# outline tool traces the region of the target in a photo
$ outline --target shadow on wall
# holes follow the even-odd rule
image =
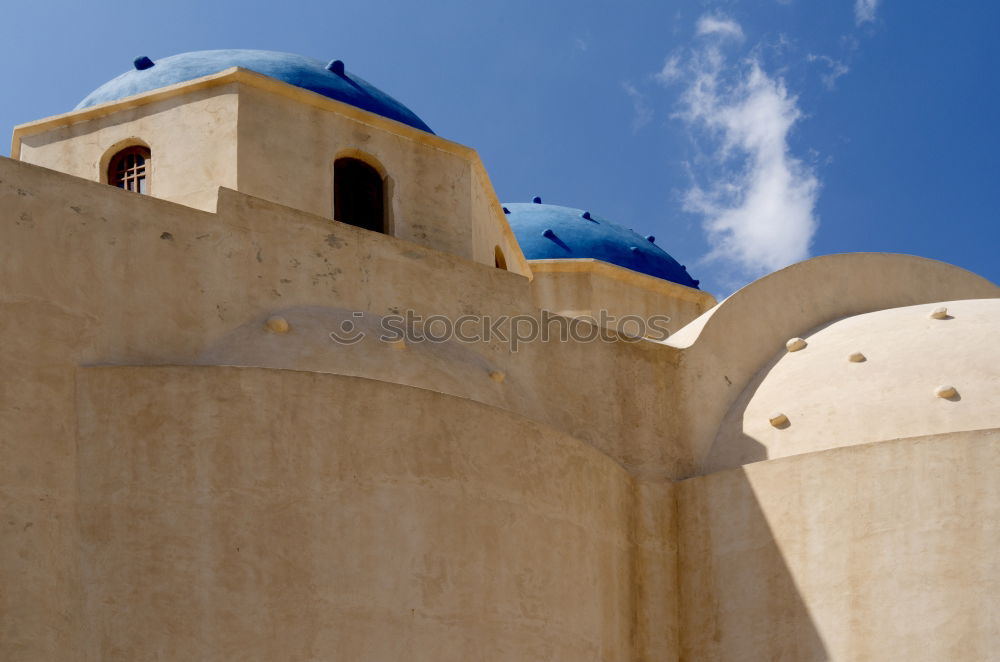
[[[702,662],[711,660],[753,662],[826,662],[830,657],[774,536],[745,471],[739,469],[682,481],[678,484],[678,517],[681,642],[679,659]]]
[[[788,353],[785,347],[778,347],[774,355],[757,372],[738,397],[724,417],[708,454],[702,463],[699,473],[703,475],[719,471],[736,468],[748,464],[769,459],[767,446],[745,432],[744,420],[747,408],[762,384],[780,360]],[[824,323],[800,335],[806,340],[844,318],[838,318]],[[775,426],[784,429],[786,424]]]
[[[733,468],[768,459],[767,447],[743,432],[743,421],[746,409],[764,380],[783,355],[784,351],[778,351],[757,373],[737,398],[723,419],[708,454],[703,461],[698,473],[702,475]]]

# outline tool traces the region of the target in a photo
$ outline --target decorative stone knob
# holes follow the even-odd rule
[[[789,352],[795,352],[803,349],[807,346],[807,342],[803,339],[797,337],[789,339],[786,343],[786,347]]]
[[[938,307],[933,310],[930,314],[930,318],[941,320],[949,318],[947,307]]]
[[[935,394],[937,397],[946,399],[951,398],[957,395],[957,390],[954,386],[950,385],[940,385],[935,390]]]
[[[288,322],[284,317],[278,316],[271,316],[266,320],[265,325],[266,329],[272,333],[281,334],[287,333],[290,329],[290,326]]]

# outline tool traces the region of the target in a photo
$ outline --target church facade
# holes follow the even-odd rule
[[[95,90],[72,112],[16,127],[10,159],[0,159],[0,375],[0,505],[0,660],[428,660],[982,660],[1000,646],[1000,309],[1000,287],[958,267],[902,254],[847,254],[818,257],[770,274],[717,303],[661,245],[583,207],[499,202],[476,151],[436,135],[413,111],[336,62],[261,51],[208,51],[135,61],[133,69]]]

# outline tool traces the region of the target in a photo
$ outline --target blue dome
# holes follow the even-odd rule
[[[503,208],[510,213],[507,218],[525,256],[529,260],[552,259],[592,258],[696,289],[699,283],[688,275],[686,268],[655,244],[652,237],[645,238],[634,232],[583,210],[539,203],[506,203]]]
[[[405,106],[357,76],[344,72],[341,63],[330,63],[330,69],[321,61],[293,54],[258,50],[209,50],[184,53],[163,58],[154,62],[146,58],[137,58],[135,68],[104,84],[92,92],[77,105],[77,110],[220,72],[231,67],[245,68],[428,132],[433,133],[425,123]]]

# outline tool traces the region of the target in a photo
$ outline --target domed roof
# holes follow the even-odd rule
[[[429,133],[434,133],[420,118],[405,106],[359,77],[344,71],[343,64],[337,61],[327,65],[318,60],[294,54],[259,50],[209,50],[184,53],[163,58],[154,62],[145,57],[136,59],[135,68],[107,82],[92,92],[77,105],[77,110],[220,72],[231,67],[241,67],[406,124]]]
[[[963,300],[907,306],[846,317],[802,335],[803,342],[779,348],[771,365],[765,366],[730,410],[719,429],[711,459],[715,466],[781,457],[888,440],[1000,426],[1000,406],[996,405],[1000,391],[1000,345],[995,340],[1000,321],[1000,298]],[[776,412],[784,415],[788,422],[772,423]]]
[[[508,220],[526,258],[530,260],[592,258],[696,289],[699,283],[688,274],[685,267],[656,245],[654,237],[644,237],[632,231],[584,210],[537,202],[533,203],[505,203],[504,208],[508,213]]]

